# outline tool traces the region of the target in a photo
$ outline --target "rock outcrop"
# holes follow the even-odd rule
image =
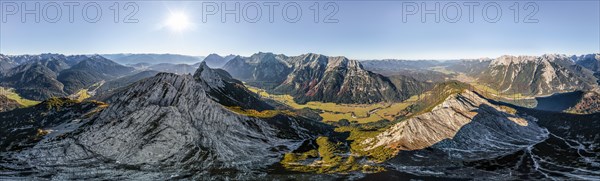
[[[39,141],[48,134],[57,134],[69,130],[83,123],[80,120],[85,118],[85,116],[100,111],[105,105],[99,102],[87,102],[79,103],[75,101],[64,98],[52,98],[34,106],[0,113],[0,153],[10,151],[16,151],[34,146]],[[1,153],[0,159],[3,157]]]
[[[20,107],[20,104],[14,100],[10,99],[4,95],[0,95],[0,112],[3,112],[12,110],[17,108]]]
[[[30,170],[41,175],[52,173],[52,179],[83,179],[87,178],[118,179],[136,179],[203,178],[208,175],[213,175],[228,178],[250,174],[259,169],[277,162],[282,154],[295,149],[303,141],[324,132],[329,127],[307,120],[281,115],[268,119],[250,117],[233,112],[218,102],[212,94],[216,93],[215,89],[228,84],[222,77],[203,65],[194,76],[163,73],[133,84],[109,98],[110,105],[101,112],[80,121],[79,127],[61,134],[47,136],[33,147],[14,154],[9,158],[20,166],[11,170]],[[231,92],[223,91],[225,95]],[[236,91],[241,94],[246,91]],[[224,95],[223,97],[236,97]]]
[[[515,114],[511,108],[498,106],[490,103],[475,93],[465,90],[464,92],[450,96],[442,103],[433,108],[430,112],[424,113],[398,123],[373,138],[365,140],[363,144],[368,145],[367,149],[372,149],[383,146],[399,151],[406,150],[416,150],[426,148],[447,139],[453,139],[458,132],[464,130],[466,125],[471,124],[478,124],[476,122],[483,122],[489,125],[498,125],[494,128],[502,128],[505,124],[512,128],[527,127],[536,118],[524,117]],[[488,133],[493,134],[493,131],[487,132],[484,128],[481,135],[473,135],[479,137],[484,136],[483,133]]]
[[[576,104],[572,107],[566,110],[565,112],[571,113],[582,114],[589,114],[596,113],[600,112],[600,93],[599,93],[592,91],[588,91],[590,92],[585,92]]]

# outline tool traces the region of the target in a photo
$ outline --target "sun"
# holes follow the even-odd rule
[[[191,24],[188,17],[185,13],[181,12],[173,12],[175,13],[171,13],[168,19],[167,18],[166,26],[170,28],[173,32],[174,31],[180,32],[189,28]]]

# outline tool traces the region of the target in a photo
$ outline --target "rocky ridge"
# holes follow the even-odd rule
[[[87,119],[82,119],[79,127],[63,134],[47,136],[33,147],[20,152],[9,158],[22,162],[21,169],[31,169],[40,173],[54,173],[53,178],[69,179],[78,178],[132,179],[164,179],[178,177],[202,178],[208,174],[216,174],[224,178],[231,177],[235,178],[238,173],[249,173],[278,161],[282,154],[296,148],[304,140],[321,133],[327,127],[307,120],[285,116],[277,116],[271,119],[262,119],[245,116],[231,111],[221,104],[208,91],[226,85],[228,81],[223,79],[210,69],[199,69],[195,76],[160,73],[154,77],[137,82],[109,98],[110,105],[101,112]]]
[[[449,96],[444,102],[436,106],[429,112],[421,114],[400,122],[392,126],[372,139],[365,140],[362,144],[369,145],[368,149],[372,149],[383,146],[399,151],[404,150],[416,150],[426,148],[447,139],[453,139],[458,132],[462,130],[464,126],[476,122],[485,122],[491,124],[498,124],[498,128],[508,125],[512,128],[527,127],[535,127],[535,125],[530,125],[535,118],[516,115],[511,108],[498,106],[490,103],[475,93],[466,90],[461,93]]]

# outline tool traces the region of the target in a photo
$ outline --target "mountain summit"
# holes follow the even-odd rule
[[[408,94],[401,94],[389,79],[381,75],[364,70],[361,64],[355,60],[350,60],[344,57],[332,57],[316,54],[305,54],[291,59],[293,70],[282,84],[275,88],[275,92],[283,92],[290,93],[299,102],[303,103],[311,101],[317,101],[343,103],[375,103],[385,101],[393,102],[408,98]]]
[[[207,174],[227,174],[244,173],[253,169],[262,168],[277,162],[283,153],[295,149],[305,139],[319,134],[319,130],[324,130],[326,126],[307,120],[281,115],[270,118],[257,118],[244,115],[229,110],[228,106],[251,107],[250,103],[258,108],[266,104],[257,99],[247,100],[235,100],[240,97],[252,97],[239,81],[233,80],[225,71],[210,69],[204,62],[193,76],[162,73],[150,78],[139,81],[114,94],[109,99],[110,105],[97,113],[88,113],[85,117],[62,120],[64,124],[71,125],[67,131],[60,128],[45,128],[63,132],[63,134],[49,134],[33,147],[17,154],[13,161],[21,161],[41,174],[48,172],[58,173],[65,178],[166,178],[180,174],[191,174],[199,178]],[[130,172],[129,168],[134,168],[140,172]],[[64,172],[72,169],[80,170],[77,172]],[[79,115],[66,112],[60,114],[71,115]],[[228,173],[219,172],[218,170],[229,170]],[[17,115],[10,112],[3,115]]]
[[[238,106],[245,109],[252,109],[260,111],[268,109],[272,109],[272,107],[257,98],[259,97],[246,88],[241,81],[232,78],[229,73],[221,69],[211,69],[207,64],[207,62],[202,62],[192,77],[203,84],[206,92],[216,101],[225,106]]]
[[[514,93],[520,93],[526,95],[544,95],[562,92],[591,89],[597,86],[595,77],[592,72],[574,63],[570,57],[564,55],[550,54],[539,56],[502,56],[492,61],[489,66],[479,77],[479,81],[491,86],[502,92],[513,94]]]
[[[305,103],[311,101],[316,101],[342,103],[362,103],[393,102],[403,100],[417,93],[412,90],[423,90],[423,85],[413,79],[408,79],[396,80],[397,84],[393,83],[390,79],[381,75],[365,70],[359,62],[355,60],[351,60],[345,57],[331,57],[313,53],[289,57],[281,54],[265,53],[260,52],[249,57],[236,57],[227,64],[224,69],[231,73],[234,77],[245,81],[249,84],[263,88],[278,94],[291,94],[298,103]],[[409,85],[414,88],[404,90],[400,85]]]
[[[223,57],[217,54],[211,54],[204,58],[203,62],[206,62],[207,65],[212,68],[221,68],[226,64],[232,59],[236,57],[235,55],[230,55]]]

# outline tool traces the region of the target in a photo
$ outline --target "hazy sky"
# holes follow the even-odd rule
[[[96,13],[94,1],[79,2],[78,6],[63,4],[67,1],[39,1],[40,22],[35,22],[35,14],[25,14],[25,24],[21,21],[23,9],[35,9],[35,1],[2,1],[0,3],[0,54],[34,54],[45,53],[82,54],[105,53],[171,53],[193,55],[206,55],[210,53],[250,55],[260,51],[297,55],[310,52],[332,55],[341,55],[356,59],[378,59],[387,58],[410,59],[445,59],[495,57],[505,54],[522,55],[538,55],[546,53],[579,54],[600,52],[600,4],[598,0],[576,1],[531,1],[535,4],[527,4],[523,1],[483,1],[477,6],[466,6],[463,1],[452,5],[450,1],[413,1],[333,1],[329,4],[319,0],[319,23],[314,23],[314,1],[257,1],[255,5],[245,1],[239,1],[241,15],[240,22],[236,23],[232,14],[226,15],[226,23],[221,22],[221,12],[224,2],[227,9],[235,9],[235,1],[218,2],[184,1],[170,2],[154,1],[129,4],[118,0],[119,9],[118,23],[114,23],[114,1],[97,1],[102,15],[96,23],[87,22],[82,12],[83,6],[87,7],[87,19],[93,22]],[[426,23],[422,22],[420,12],[412,11],[415,7],[435,10],[435,2],[440,3],[440,22],[436,24],[434,14],[426,15]],[[303,13],[296,23],[286,22],[282,12],[288,13],[288,20],[294,21],[296,9],[296,2]],[[494,23],[486,21],[486,17],[494,21],[496,5],[487,3],[497,3],[502,12],[498,21]],[[136,8],[139,9],[131,19],[138,23],[124,23],[123,19]],[[515,22],[514,2],[519,2],[519,22]],[[336,8],[337,12],[328,20],[334,23],[326,23],[322,20]],[[203,19],[203,13],[208,14],[217,6],[220,11]],[[456,5],[462,9],[460,19],[453,19],[457,14]],[[253,19],[257,16],[256,5],[262,9],[260,19]],[[473,7],[473,23],[469,19],[469,7]],[[69,19],[69,7],[73,7],[72,23]],[[60,19],[56,19],[57,7],[61,7]],[[483,7],[487,7],[487,16],[483,15]],[[533,13],[528,23],[522,22]],[[270,15],[269,7],[273,7],[274,14]],[[270,16],[275,22],[269,21]]]

